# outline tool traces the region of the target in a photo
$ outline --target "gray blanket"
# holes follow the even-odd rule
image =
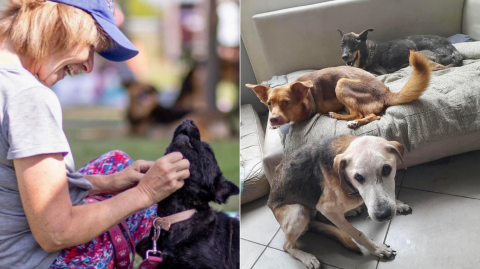
[[[468,59],[464,61],[463,66],[432,72],[430,86],[420,98],[407,104],[389,107],[380,120],[374,121],[355,130],[349,129],[345,121],[332,119],[325,115],[316,115],[308,121],[297,124],[292,124],[290,130],[284,139],[285,154],[289,154],[301,145],[307,142],[347,134],[358,136],[363,135],[381,136],[389,140],[395,140],[402,143],[409,152],[427,143],[459,135],[480,131],[480,42],[472,42],[467,44],[456,44],[458,50]],[[391,91],[398,92],[404,86],[412,71],[410,66],[397,72],[377,77],[389,87]],[[312,70],[296,72],[285,76],[276,77],[265,83],[279,85],[293,82],[296,78]]]

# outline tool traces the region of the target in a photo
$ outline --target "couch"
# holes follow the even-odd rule
[[[368,27],[376,30],[368,35],[371,40],[383,41],[418,34],[428,34],[448,37],[460,33],[470,36],[473,40],[480,40],[480,0],[338,0],[258,14],[252,17],[260,43],[259,47],[247,47],[247,51],[261,50],[263,54],[272,79],[263,82],[273,86],[291,82],[300,75],[306,72],[332,66],[342,65],[340,54],[340,36],[336,29],[341,29],[345,32],[360,32]],[[469,151],[480,149],[480,42],[469,44],[458,44],[459,51],[469,55],[462,68],[469,67],[470,77],[458,77],[467,73],[455,68],[450,70],[436,71],[432,78],[432,83],[424,96],[410,104],[389,108],[380,121],[371,123],[354,130],[346,129],[346,122],[338,121],[322,115],[317,115],[309,121],[284,127],[280,130],[265,129],[262,154],[263,170],[267,180],[271,181],[276,166],[284,155],[288,154],[300,145],[314,139],[323,139],[330,136],[343,134],[364,135],[376,135],[401,142],[406,146],[405,163],[410,166]],[[412,69],[408,67],[391,74],[379,77],[394,91],[399,91]],[[463,81],[474,82],[465,86]],[[428,113],[438,113],[433,116]]]

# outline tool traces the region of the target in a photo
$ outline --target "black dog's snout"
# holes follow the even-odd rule
[[[376,212],[375,213],[375,218],[380,222],[386,221],[391,219],[392,215],[391,209],[387,207],[383,208],[381,208]]]
[[[346,54],[342,55],[342,59],[343,61],[347,61],[348,60],[348,56],[349,55]]]

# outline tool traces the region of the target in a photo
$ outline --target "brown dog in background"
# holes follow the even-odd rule
[[[128,131],[129,135],[147,135],[159,137],[166,137],[171,136],[178,125],[186,119],[194,120],[204,140],[209,141],[229,138],[232,134],[227,115],[217,111],[208,111],[204,109],[194,109],[193,105],[189,110],[177,104],[170,108],[164,107],[158,104],[158,91],[151,85],[137,82],[125,84],[129,97],[129,103],[126,113],[126,117],[129,124]]]
[[[282,125],[291,122],[301,122],[307,120],[317,113],[325,114],[329,113],[330,117],[340,120],[348,120],[348,127],[354,129],[371,121],[380,119],[379,114],[384,113],[386,107],[407,103],[419,98],[428,86],[430,81],[431,67],[427,58],[419,52],[411,51],[409,61],[413,68],[413,72],[406,84],[399,93],[391,92],[384,83],[368,72],[358,68],[346,66],[327,68],[307,74],[299,78],[294,83],[272,88],[265,85],[257,85],[247,84],[246,86],[252,89],[263,103],[267,105],[270,111],[270,122],[271,128],[277,128]],[[345,115],[334,113],[344,107],[348,109],[349,114]]]

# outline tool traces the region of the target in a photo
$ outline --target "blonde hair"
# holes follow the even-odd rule
[[[60,3],[42,0],[8,0],[7,7],[0,15],[0,42],[10,42],[13,46],[16,52],[21,54],[34,61],[42,61],[53,54],[57,53],[61,54],[77,46],[92,46],[98,52],[105,50],[112,45],[112,41],[93,18],[91,15],[80,9],[75,7]]]

